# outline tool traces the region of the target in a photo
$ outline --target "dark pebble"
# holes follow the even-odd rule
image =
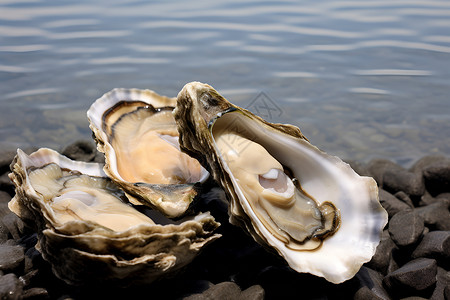
[[[33,288],[31,288],[24,291],[22,295],[23,297],[23,299],[45,299],[49,298],[49,295],[47,290],[43,288],[35,287]]]
[[[8,203],[11,199],[12,198],[8,193],[4,191],[0,191],[0,203]]]
[[[11,273],[10,273],[0,277],[0,298],[3,299],[22,299],[22,296],[23,286],[21,282],[16,276],[15,274]]]
[[[423,207],[415,208],[416,213],[420,215],[424,220],[426,226],[430,227],[430,230],[437,230],[450,231],[450,212],[448,208],[448,204],[444,201],[439,201],[437,202]]]
[[[424,206],[429,205],[435,203],[439,201],[440,200],[435,197],[434,197],[426,191],[424,195],[422,195],[419,201],[418,206]]]
[[[24,260],[24,248],[18,245],[11,245],[3,244],[1,245],[0,246],[0,270],[7,271],[13,270],[17,268]]]
[[[400,191],[396,193],[395,192],[394,196],[403,202],[407,204],[410,208],[414,208],[414,205],[411,199],[405,192],[401,191]]]
[[[438,267],[437,272],[437,277],[436,275],[437,280],[435,290],[434,289],[432,296],[429,298],[432,300],[446,300],[450,299],[447,297],[446,299],[445,294],[445,288],[450,286],[450,272],[445,270],[445,269]]]
[[[386,274],[390,261],[392,257],[392,251],[397,247],[390,237],[388,230],[384,230],[381,239],[380,243],[377,247],[376,251],[370,262],[367,263],[367,266],[383,274]]]
[[[253,289],[257,292],[256,295],[252,295],[248,292],[244,293],[243,297],[241,290],[237,284],[233,282],[222,282],[211,287],[202,293],[200,294],[194,294],[183,299],[188,300],[196,300],[219,299],[231,299],[229,300],[235,299],[239,300],[240,299],[264,299],[264,291],[260,286]],[[251,292],[254,290],[249,290]]]
[[[383,276],[379,273],[369,268],[363,266],[360,270],[356,275],[356,276],[359,281],[361,286],[355,294],[353,300],[378,299],[390,299],[389,295],[386,291],[383,286]]]
[[[62,151],[62,154],[72,159],[72,160],[87,161],[92,161],[95,157],[97,152],[95,142],[94,142],[90,140],[79,140],[68,146]]]
[[[432,195],[436,195],[441,193],[450,192],[450,160],[448,159],[433,164],[423,169],[423,175],[427,189]]]
[[[380,202],[383,207],[388,212],[389,218],[390,218],[398,212],[406,210],[411,209],[408,205],[400,200],[390,193],[380,188],[379,191],[379,198]]]
[[[411,292],[424,291],[434,286],[436,282],[437,264],[434,259],[422,258],[418,258],[407,263],[397,270],[389,274],[384,278],[384,282],[388,289],[393,292],[405,296],[412,296]]]
[[[417,198],[424,194],[425,188],[423,177],[421,173],[411,172],[398,165],[388,160],[381,160],[372,160],[368,165],[368,169],[379,185],[382,188],[392,193],[403,191],[411,197]]]
[[[421,236],[423,232],[424,228],[424,221],[422,217],[413,210],[408,210],[399,212],[392,217],[389,223],[388,228],[391,237],[395,244],[400,247],[408,246],[416,243]]]
[[[441,259],[444,261],[450,260],[450,231],[431,231],[424,236],[420,243],[416,248],[412,254],[412,258],[426,257],[430,258]]]
[[[413,165],[409,170],[409,171],[414,172],[423,173],[423,170],[429,166],[435,163],[447,160],[447,159],[449,159],[444,156],[440,155],[428,155],[421,158],[413,164]]]
[[[241,292],[240,299],[245,300],[249,299],[250,300],[260,300],[264,299],[265,293],[264,289],[259,285],[254,285],[246,289]]]

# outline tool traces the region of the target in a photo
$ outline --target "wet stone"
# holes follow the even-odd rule
[[[405,296],[413,295],[414,292],[425,291],[434,286],[436,282],[437,264],[434,259],[422,258],[418,258],[407,263],[397,270],[389,274],[384,278],[384,282],[389,291]]]
[[[384,230],[381,239],[380,243],[377,247],[376,251],[370,262],[367,263],[367,266],[383,274],[386,274],[390,261],[392,257],[392,253],[393,249],[397,248],[395,244],[392,240],[388,231],[389,230]]]
[[[416,248],[412,254],[412,258],[426,257],[430,258],[441,259],[444,261],[450,260],[450,231],[431,231],[424,236],[420,243]]]
[[[214,285],[202,293],[200,294],[194,294],[183,299],[188,300],[196,300],[219,299],[253,299],[255,300],[264,298],[264,290],[260,287],[255,287],[248,292],[244,291],[244,296],[239,287],[236,283],[232,282],[223,282],[218,284]],[[256,294],[254,296],[250,293],[255,290]]]
[[[424,220],[426,226],[430,227],[430,230],[435,230],[450,231],[450,212],[448,208],[448,204],[444,201],[439,201],[437,202],[423,207],[415,208],[416,213],[420,215]]]
[[[423,232],[424,228],[424,221],[422,217],[413,210],[399,212],[392,217],[389,223],[388,228],[391,237],[397,246],[402,247],[411,245],[417,242],[421,236]]]
[[[414,208],[414,205],[411,199],[405,192],[401,191],[396,193],[395,192],[394,196],[403,202],[407,204],[410,208]]]
[[[360,283],[360,287],[355,294],[353,300],[376,299],[390,299],[389,295],[383,286],[383,276],[379,273],[369,268],[363,266],[360,270],[356,275],[356,276]]]
[[[411,209],[408,205],[400,200],[390,193],[380,188],[379,191],[379,198],[380,202],[383,207],[387,211],[390,218],[398,212],[406,210]]]
[[[425,187],[423,178],[421,174],[417,173],[413,173],[406,170],[402,168],[388,168],[383,175],[383,187],[387,190],[395,193],[401,191],[405,192],[407,194],[411,197],[419,197],[423,195],[425,191]]]
[[[8,193],[4,191],[0,191],[0,203],[8,203],[11,199],[11,197]]]
[[[15,245],[11,245],[4,244],[0,245],[0,270],[7,271],[16,269],[24,260],[24,250],[21,246]]]
[[[440,155],[428,155],[421,158],[413,164],[413,165],[409,170],[409,171],[422,173],[424,169],[435,163],[436,163],[447,160],[448,159],[444,156]]]
[[[449,298],[445,296],[445,291],[446,287],[450,287],[450,271],[448,271],[442,268],[438,267],[437,272],[437,277],[436,275],[437,280],[435,290],[434,289],[432,296],[429,298],[432,300],[440,300],[449,299]]]
[[[84,161],[88,162],[93,160],[95,158],[97,150],[95,145],[93,141],[87,140],[79,140],[68,146],[62,151],[62,154],[72,159],[73,160]]]
[[[432,195],[436,195],[441,193],[450,192],[450,159],[446,159],[435,163],[423,169],[423,175],[427,189]]]
[[[23,286],[21,282],[16,276],[15,274],[11,273],[1,276],[0,277],[0,299],[22,299],[22,296]]]

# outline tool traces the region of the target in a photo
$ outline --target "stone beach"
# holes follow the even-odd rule
[[[7,204],[14,194],[14,188],[8,177],[10,163],[15,155],[15,151],[0,151],[0,299],[86,299],[93,298],[172,299],[387,299],[450,299],[450,158],[442,156],[425,156],[408,169],[386,159],[374,159],[367,163],[348,161],[359,175],[372,176],[378,182],[380,202],[389,214],[389,221],[384,230],[377,251],[372,260],[364,265],[355,277],[339,285],[332,284],[321,278],[292,271],[282,259],[264,249],[242,230],[228,223],[227,204],[222,201],[223,193],[214,186],[198,200],[195,209],[199,211],[209,211],[221,224],[218,230],[222,237],[205,248],[197,258],[181,272],[170,278],[166,278],[147,286],[138,286],[123,288],[100,286],[87,282],[85,286],[77,287],[68,285],[53,275],[49,265],[35,248],[37,239],[36,234],[8,209]],[[103,154],[97,152],[93,142],[81,140],[67,146],[60,152],[73,159],[102,162]],[[28,154],[37,149],[25,149]]]

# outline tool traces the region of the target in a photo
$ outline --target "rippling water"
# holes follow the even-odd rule
[[[91,139],[85,112],[94,100],[114,87],[148,88],[166,96],[175,96],[185,83],[196,80],[209,83],[232,102],[265,116],[270,121],[289,123],[299,126],[312,143],[324,150],[347,159],[366,161],[375,157],[387,158],[406,165],[427,154],[450,154],[450,1],[372,1],[368,0],[338,1],[169,1],[96,1],[0,0],[0,147],[45,146],[58,149],[80,138]]]

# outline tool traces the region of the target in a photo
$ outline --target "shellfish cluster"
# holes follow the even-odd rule
[[[354,276],[361,266],[373,256],[382,231],[387,222],[387,214],[378,201],[378,189],[374,179],[357,175],[349,165],[313,146],[296,126],[271,123],[229,102],[209,85],[193,82],[186,85],[175,98],[164,97],[150,90],[114,89],[95,101],[87,113],[97,148],[105,157],[105,164],[74,161],[52,150],[43,148],[29,155],[19,149],[11,167],[10,177],[17,189],[8,207],[38,233],[39,249],[57,276],[70,284],[79,285],[89,281],[123,285],[144,284],[174,273],[190,263],[203,247],[221,236],[214,231],[220,225],[209,212],[198,212],[194,207],[211,173],[214,183],[223,189],[229,203],[230,222],[243,228],[261,245],[283,257],[292,269],[323,277],[332,283],[340,283]]]

